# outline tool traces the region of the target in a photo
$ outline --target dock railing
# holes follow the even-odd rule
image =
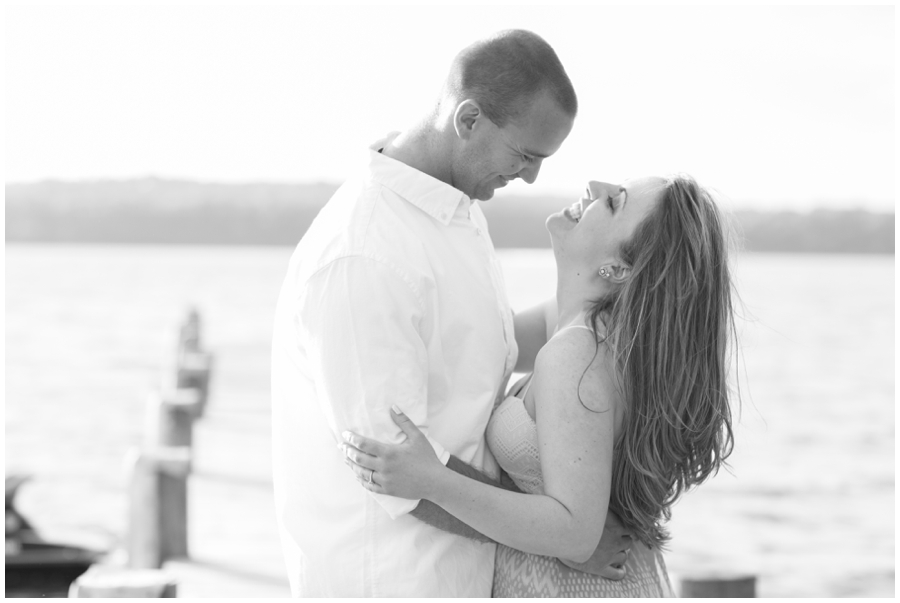
[[[96,566],[74,582],[69,596],[78,597],[114,596],[135,597],[176,597],[177,585],[163,572],[157,570],[168,560],[188,558],[188,482],[192,467],[194,423],[202,418],[208,399],[213,356],[202,348],[200,314],[192,307],[179,327],[173,374],[163,376],[161,388],[147,396],[143,445],[130,451],[126,462],[129,473],[129,508],[126,544],[127,567]]]
[[[179,329],[174,376],[164,376],[162,389],[148,396],[144,447],[133,452],[130,492],[130,508],[128,546],[129,566],[135,568],[159,568],[166,560],[188,557],[188,481],[191,471],[194,422],[203,417],[209,394],[212,356],[202,348],[200,315],[191,308]]]

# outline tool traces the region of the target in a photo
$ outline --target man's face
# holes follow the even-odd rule
[[[495,190],[504,186],[512,179],[521,178],[530,184],[536,180],[543,160],[556,152],[572,129],[574,118],[565,114],[549,94],[544,93],[537,96],[516,118],[511,120],[503,127],[499,127],[482,114],[478,118],[469,138],[465,140],[461,158],[453,174],[453,184],[473,199],[486,200],[492,198]]]

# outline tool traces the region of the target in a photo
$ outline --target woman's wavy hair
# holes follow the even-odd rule
[[[623,427],[615,443],[610,507],[646,545],[664,546],[670,538],[662,523],[671,517],[670,506],[686,491],[716,473],[734,449],[728,382],[731,343],[736,335],[733,318],[732,283],[727,259],[728,237],[726,225],[710,194],[687,175],[677,175],[666,180],[658,203],[620,250],[620,257],[631,269],[631,276],[607,296],[595,301],[588,317],[595,332],[600,321],[607,327],[607,340],[616,362],[625,406]]]

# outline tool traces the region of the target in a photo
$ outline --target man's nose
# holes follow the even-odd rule
[[[527,184],[533,184],[536,180],[540,171],[543,160],[537,159],[534,163],[525,167],[517,173],[517,176],[523,179]]]

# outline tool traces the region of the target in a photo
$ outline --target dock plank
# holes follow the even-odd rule
[[[178,597],[249,597],[260,598],[289,597],[290,593],[276,526],[271,476],[271,441],[269,417],[267,413],[232,410],[227,406],[218,412],[214,406],[194,425],[193,467],[188,486],[189,558],[169,561],[164,566],[178,581]]]

